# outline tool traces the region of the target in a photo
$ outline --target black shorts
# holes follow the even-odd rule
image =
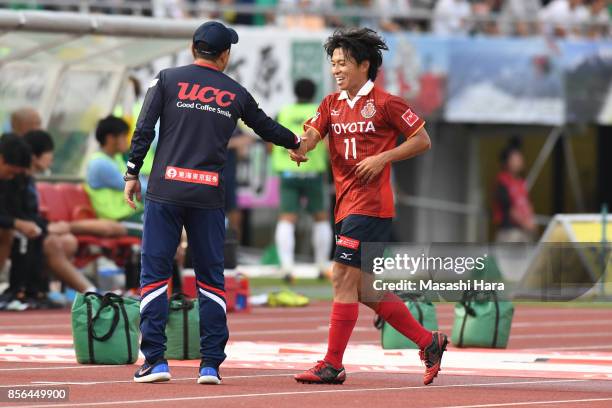
[[[387,242],[390,238],[391,232],[392,218],[383,218],[361,215],[349,215],[340,222],[335,225],[336,243],[336,247],[333,260],[340,263],[359,268],[363,271],[372,273],[372,265],[373,258],[383,256],[384,248],[383,243]],[[364,254],[362,254],[364,243],[368,245]],[[373,245],[373,243],[378,243],[381,245]]]

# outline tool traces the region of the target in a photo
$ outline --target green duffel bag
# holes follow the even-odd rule
[[[172,296],[169,301],[169,313],[166,328],[166,339],[167,337],[165,357],[167,359],[186,360],[201,359],[200,348],[199,309],[198,301],[189,299],[185,294],[177,293]]]
[[[461,302],[455,305],[455,318],[452,333],[452,342],[454,346],[461,347],[506,348],[509,338],[514,310],[513,302],[507,301],[499,301],[495,291],[466,291]]]
[[[419,323],[429,330],[438,330],[438,325],[436,313],[434,304],[426,299],[422,294],[406,293],[401,293],[397,295],[404,300],[405,304],[412,315]],[[378,317],[375,324],[377,328],[381,329],[381,341],[383,349],[415,349],[419,348],[416,344],[397,331],[388,323],[382,320],[382,318]]]
[[[123,298],[113,293],[108,293],[103,296],[92,291],[85,294],[77,294],[72,307],[72,326],[73,340],[77,361],[82,364],[133,364],[138,359],[139,343],[139,326],[140,314],[138,301],[130,298]]]

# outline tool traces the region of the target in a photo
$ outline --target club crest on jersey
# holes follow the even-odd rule
[[[367,119],[371,118],[375,115],[376,111],[375,105],[372,102],[368,101],[361,111],[362,116]]]

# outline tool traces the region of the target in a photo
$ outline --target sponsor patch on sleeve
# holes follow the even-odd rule
[[[310,121],[312,123],[316,122],[318,119],[320,115],[320,113],[318,110],[315,115]]]
[[[415,125],[419,119],[419,117],[410,109],[409,109],[402,115],[402,119],[411,127]]]
[[[336,245],[355,250],[359,248],[360,242],[360,241],[355,239],[340,235],[339,234],[336,241]]]
[[[180,181],[190,183],[210,185],[215,187],[219,185],[219,177],[217,172],[213,172],[182,168],[171,166],[166,166],[165,179],[172,181]]]

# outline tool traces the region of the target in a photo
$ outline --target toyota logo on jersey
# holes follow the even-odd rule
[[[331,125],[332,131],[336,134],[340,135],[350,133],[350,134],[359,133],[372,133],[376,131],[373,121],[358,121],[360,122],[340,123],[332,123]]]
[[[179,82],[178,85],[180,88],[178,95],[179,100],[188,100],[193,101],[198,100],[204,103],[209,103],[214,101],[220,107],[229,107],[236,96],[234,93],[209,86],[200,87],[200,84],[192,84],[184,82]]]

